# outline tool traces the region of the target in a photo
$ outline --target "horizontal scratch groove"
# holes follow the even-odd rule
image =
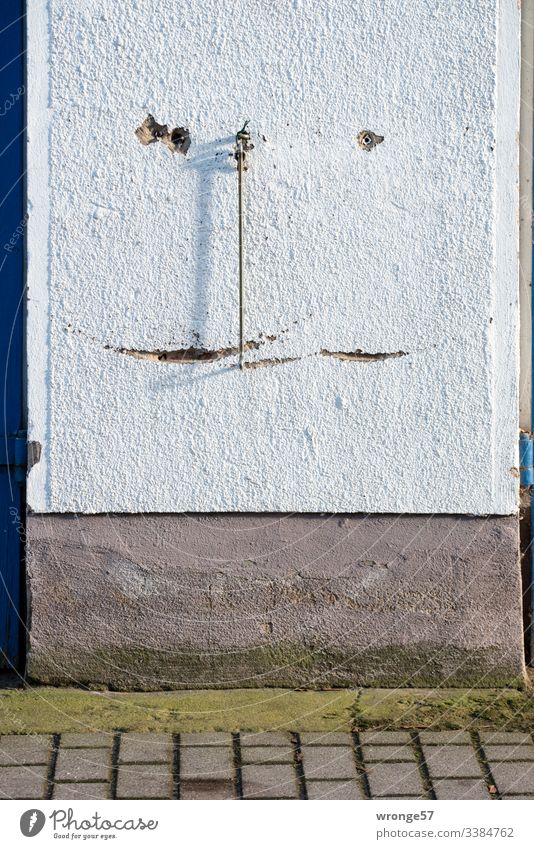
[[[332,357],[340,360],[362,362],[377,361],[408,356],[408,352],[403,351],[391,352],[386,352],[368,353],[358,349],[354,352],[332,351],[321,349],[320,354],[326,357]]]

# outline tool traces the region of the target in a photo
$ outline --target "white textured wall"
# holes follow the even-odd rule
[[[299,0],[273,3],[266,0],[34,0],[29,5],[29,311],[28,332],[30,439],[41,441],[44,455],[29,475],[29,505],[37,511],[374,511],[508,513],[516,506],[517,374],[516,146],[519,64],[519,16],[515,0],[446,0]],[[236,357],[189,365],[138,360],[118,350],[220,349],[238,344],[237,177],[231,156],[233,136],[245,118],[250,119],[255,146],[246,180],[247,276],[247,339],[273,336],[247,359],[297,358],[292,362],[238,371]],[[158,144],[143,148],[133,133],[149,111],[161,122],[190,127],[193,142],[186,159]],[[321,356],[321,352],[407,353],[401,357],[360,363]],[[386,141],[370,153],[359,150],[355,138],[362,128],[384,135]]]

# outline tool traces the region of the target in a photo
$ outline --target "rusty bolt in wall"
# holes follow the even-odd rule
[[[362,130],[357,137],[358,145],[364,150],[370,150],[380,144],[384,141],[384,136],[380,136],[369,130]]]

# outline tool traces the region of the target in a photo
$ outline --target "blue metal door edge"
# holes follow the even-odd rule
[[[18,669],[23,661],[24,631],[24,584],[23,565],[24,543],[26,449],[24,386],[24,272],[25,229],[26,225],[24,145],[25,141],[25,0],[11,0],[0,5],[0,54],[3,58],[0,73],[0,137],[0,283],[2,294],[2,310],[0,314],[0,375],[2,379],[2,418],[0,424],[0,669]]]
[[[519,459],[520,481],[520,486],[531,486],[534,482],[534,441],[530,435],[525,432],[521,432],[519,446]]]
[[[26,432],[24,431],[16,435],[8,435],[0,436],[0,466],[19,467],[25,467],[27,462],[27,441]]]
[[[528,630],[525,643],[528,665],[534,665],[534,486],[534,441],[530,433],[521,432],[519,442],[519,460],[520,482],[521,487],[528,489],[529,506],[527,506],[527,515],[522,511],[520,515],[521,519],[530,523],[530,528],[527,527],[528,536],[523,537],[522,552],[522,558],[528,557],[528,564],[526,573],[523,569],[524,594],[523,592],[524,605],[527,609],[525,613],[525,626]]]

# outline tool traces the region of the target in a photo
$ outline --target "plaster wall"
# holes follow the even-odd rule
[[[290,2],[191,0],[34,0],[28,6],[28,189],[29,201],[28,296],[29,438],[42,444],[41,458],[28,475],[28,505],[37,512],[294,511],[513,513],[517,502],[517,140],[519,92],[519,12],[515,0],[375,2],[371,0],[297,0]],[[255,146],[246,177],[246,337],[259,346],[246,353],[251,368],[239,371],[235,354],[209,362],[160,361],[156,352],[195,349],[215,351],[236,347],[238,336],[237,176],[232,155],[234,134],[248,118]],[[142,147],[133,132],[150,111],[160,122],[191,129],[192,145],[186,157],[157,144]],[[359,149],[356,138],[363,128],[385,136],[371,152]]]

